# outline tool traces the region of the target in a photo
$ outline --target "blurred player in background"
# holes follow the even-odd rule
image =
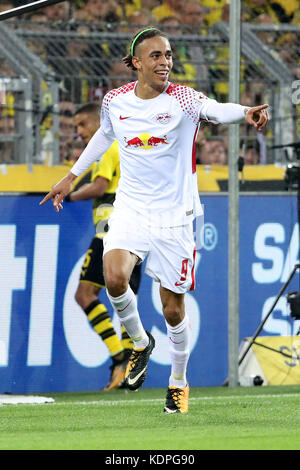
[[[133,347],[133,343],[122,325],[121,330],[121,341],[116,332],[106,307],[99,299],[99,293],[105,285],[102,260],[103,250],[103,238],[107,231],[108,219],[112,212],[114,199],[120,175],[118,145],[115,141],[108,151],[104,154],[99,162],[94,162],[89,171],[77,184],[65,200],[70,201],[93,199],[93,220],[96,230],[96,234],[92,241],[88,250],[82,267],[79,284],[75,296],[76,301],[84,311],[91,325],[107,346],[112,360],[110,380],[103,391],[109,391],[121,386],[124,379],[125,370]],[[80,107],[74,114],[74,123],[77,133],[86,145],[100,126],[99,104],[89,103]],[[130,282],[133,292],[137,294],[140,282],[141,266],[137,266],[134,270]]]
[[[184,296],[187,291],[194,288],[194,266],[195,246],[192,221],[203,213],[199,198],[194,145],[201,121],[229,124],[245,120],[259,131],[265,127],[268,121],[267,104],[251,108],[231,103],[221,104],[186,86],[176,85],[169,82],[169,75],[172,68],[172,50],[167,36],[153,26],[138,32],[132,39],[129,53],[123,60],[128,67],[137,71],[138,80],[108,92],[103,101],[101,115],[101,125],[68,175],[55,185],[39,204],[43,204],[51,198],[56,212],[63,208],[62,202],[70,190],[73,180],[82,173],[110,147],[115,138],[119,144],[121,176],[107,235],[104,240],[104,270],[107,293],[129,335],[134,340],[134,347],[125,375],[125,384],[131,390],[136,390],[144,383],[148,364],[155,342],[151,334],[145,331],[138,311],[136,298],[127,282],[135,265],[147,257],[145,272],[160,284],[160,294],[169,342],[171,370],[164,409],[165,413],[188,413],[189,387],[186,374],[189,355],[189,322],[185,311]]]

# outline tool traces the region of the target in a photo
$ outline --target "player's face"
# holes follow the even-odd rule
[[[146,39],[139,44],[136,51],[137,57],[133,59],[133,63],[138,70],[139,76],[139,81],[143,80],[148,85],[156,90],[162,91],[168,82],[169,75],[173,65],[171,47],[168,39],[160,36],[157,36],[152,38]]]
[[[74,118],[74,123],[76,130],[77,133],[85,143],[87,145],[89,141],[99,127],[99,117],[93,114],[83,113],[78,113]]]

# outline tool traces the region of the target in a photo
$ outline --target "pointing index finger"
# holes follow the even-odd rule
[[[39,205],[42,205],[48,201],[52,196],[51,192],[49,192],[43,199],[43,200],[39,202]]]
[[[268,104],[264,104],[262,105],[261,105],[253,107],[252,108],[253,111],[258,111],[268,108],[269,106]]]

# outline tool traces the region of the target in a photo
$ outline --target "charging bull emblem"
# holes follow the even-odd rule
[[[168,140],[167,139],[167,135],[165,135],[161,137],[152,136],[148,134],[142,134],[142,135],[128,139],[125,136],[124,139],[126,144],[125,148],[141,148],[145,150],[148,150],[154,147],[159,147],[157,146],[169,144]]]

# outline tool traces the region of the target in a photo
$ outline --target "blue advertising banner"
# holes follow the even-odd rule
[[[0,204],[0,393],[29,393],[98,390],[106,385],[109,375],[110,358],[106,347],[90,326],[84,314],[75,301],[74,297],[84,256],[94,234],[90,202],[65,203],[63,211],[57,214],[50,203],[39,207],[40,196],[1,196]],[[272,196],[242,195],[240,199],[240,338],[251,336],[267,313],[294,266],[299,260],[299,233],[296,196]],[[196,257],[196,290],[186,295],[186,308],[191,324],[191,353],[188,370],[188,379],[191,386],[219,386],[227,376],[228,364],[227,315],[228,265],[227,254],[228,232],[227,219],[228,211],[226,195],[202,196],[205,214],[200,236],[203,245]],[[138,296],[139,307],[144,326],[154,335],[157,345],[152,354],[145,387],[167,387],[170,365],[165,324],[162,313],[157,283],[144,274]],[[262,335],[296,335],[299,329],[299,322],[291,319],[288,305],[284,294],[263,328]],[[299,273],[297,272],[287,291],[299,290]],[[112,313],[103,289],[99,295]],[[114,324],[119,332],[119,323],[115,317]]]

